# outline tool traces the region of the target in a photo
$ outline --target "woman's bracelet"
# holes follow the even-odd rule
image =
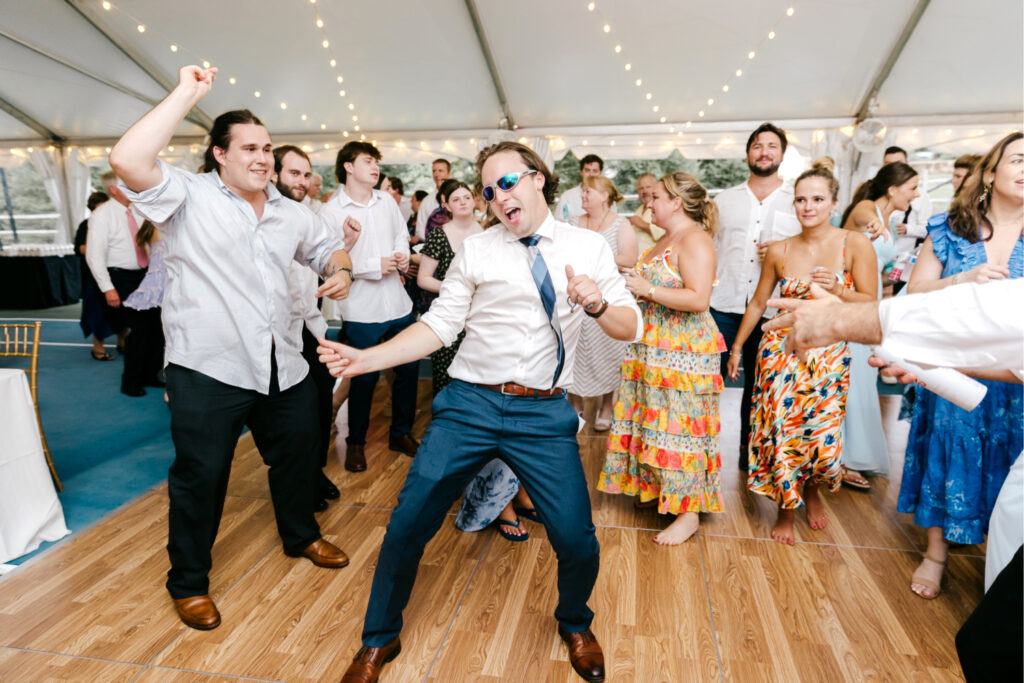
[[[653,301],[656,286],[652,286],[649,290],[646,295],[646,298]]]

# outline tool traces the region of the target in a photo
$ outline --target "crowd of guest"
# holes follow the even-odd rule
[[[628,217],[615,211],[623,198],[595,154],[580,160],[581,182],[550,203],[552,216],[582,241],[601,239],[641,313],[642,333],[633,343],[613,339],[588,309],[564,388],[582,426],[586,398],[594,402],[593,432],[610,432],[597,490],[634,497],[637,508],[652,507],[670,520],[652,540],[666,546],[684,543],[699,529],[701,513],[730,513],[723,500],[719,400],[727,379],[741,385],[739,462],[749,491],[773,500],[779,511],[770,536],[782,544],[795,544],[794,515],[804,509],[811,530],[823,529],[829,521],[821,495],[844,485],[870,491],[872,478],[890,473],[870,349],[843,341],[798,355],[787,344],[787,330],[761,330],[775,314],[768,299],[830,296],[846,302],[874,301],[894,291],[886,268],[902,254],[916,252],[905,293],[1024,276],[1024,142],[1020,133],[1008,135],[983,156],[957,159],[953,180],[956,193],[949,211],[934,215],[904,150],[891,146],[874,176],[857,188],[848,207],[838,207],[840,189],[831,159],[819,159],[790,185],[778,173],[788,143],[785,131],[767,122],[752,131],[746,145],[747,180],[712,197],[694,176],[681,172],[637,178],[638,209]],[[336,384],[318,357],[319,340],[334,339],[317,303],[325,292],[339,297],[340,341],[355,349],[371,349],[405,334],[451,284],[445,281],[469,244],[479,244],[499,220],[491,211],[498,190],[507,192],[539,169],[505,175],[490,187],[453,178],[450,161],[437,158],[430,167],[434,188],[407,193],[404,181],[380,172],[381,152],[369,142],[349,141],[337,154],[334,172],[339,186],[327,196],[306,152],[295,146],[270,147],[259,120],[245,111],[236,124],[262,129],[263,162],[274,191],[242,199],[277,220],[297,215],[303,224],[294,244],[265,246],[260,233],[247,233],[257,253],[270,248],[296,257],[284,273],[287,313],[246,349],[271,365],[230,387],[270,397],[248,397],[247,420],[281,401],[306,383],[317,409],[302,419],[320,474],[278,474],[275,507],[289,554],[302,554],[321,566],[344,567],[344,553],[319,538],[306,512],[325,509],[341,493],[324,473],[335,411],[346,404],[345,469],[356,474],[368,470],[367,437],[379,372],[368,371]],[[84,257],[82,327],[97,361],[112,361],[102,341],[116,334],[124,362],[121,391],[133,398],[164,384],[165,328],[179,350],[187,346],[180,317],[194,296],[217,285],[198,270],[183,294],[182,272],[205,259],[178,239],[179,225],[161,207],[161,191],[181,204],[193,177],[159,163],[154,170],[121,163],[121,183],[112,171],[102,177],[103,191],[90,197],[91,218],[80,227],[75,246]],[[969,412],[922,388],[917,388],[897,507],[928,532],[928,548],[909,585],[923,599],[939,596],[949,543],[983,543],[997,495],[1023,446],[1022,387],[994,375],[982,404]],[[509,542],[530,536],[521,518],[544,524],[517,472],[497,456],[467,485],[455,525],[470,532],[493,526]],[[413,435],[419,381],[417,361],[400,363],[390,375],[388,449],[415,458],[420,444]],[[173,531],[171,595],[190,593],[188,563],[199,557],[206,570],[219,511],[204,516],[201,544],[180,509]],[[433,396],[443,395],[466,332],[431,354]],[[214,145],[203,171],[227,174],[232,137],[222,130],[223,149]],[[172,472],[172,501],[200,495],[177,459]],[[255,429],[256,442],[265,458],[284,457],[280,435]],[[541,277],[536,310],[546,312],[561,346],[557,307],[576,304],[545,300]],[[169,373],[179,391],[197,381],[169,357]],[[173,280],[172,322],[160,321],[168,280]],[[170,226],[171,245],[156,227],[146,216],[161,217]],[[225,422],[222,437],[241,425],[237,414]],[[213,628],[211,616],[192,618],[196,628]],[[283,509],[295,497],[304,498],[300,512]],[[280,264],[261,265],[266,283]],[[504,219],[514,222],[523,208],[512,205]],[[185,410],[170,391],[172,413]],[[302,403],[293,395],[284,414]],[[201,343],[223,343],[220,332]]]

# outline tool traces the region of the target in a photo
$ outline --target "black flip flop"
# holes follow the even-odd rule
[[[517,516],[524,518],[537,523],[543,524],[541,519],[535,508],[528,508],[513,505],[513,509]]]
[[[518,519],[513,522],[499,518],[493,523],[500,535],[510,542],[520,542],[528,540],[529,536],[529,532],[525,532],[521,535],[516,535],[503,530],[502,526],[507,526],[514,527],[518,529],[522,523]]]
[[[97,355],[93,349],[91,353],[92,358],[97,361],[112,361],[116,358],[105,351],[104,351],[102,356]]]

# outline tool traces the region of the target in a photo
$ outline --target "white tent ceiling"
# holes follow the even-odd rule
[[[345,134],[377,140],[389,162],[425,161],[438,155],[471,157],[480,142],[501,134],[548,140],[552,154],[591,149],[613,156],[663,157],[676,148],[689,157],[740,156],[747,131],[762,120],[776,120],[793,132],[795,144],[809,150],[819,129],[852,126],[876,89],[876,115],[890,124],[894,140],[910,148],[956,143],[958,149],[985,148],[1008,127],[1021,127],[1024,71],[1020,42],[1024,5],[1020,0],[720,0],[713,2],[597,0],[592,11],[587,0],[449,0],[374,2],[367,0],[175,0],[0,0],[0,148],[56,143],[95,148],[95,158],[175,82],[178,66],[207,60],[221,70],[215,88],[178,131],[177,145],[200,142],[211,116],[228,109],[249,107],[263,119],[277,142],[296,141],[330,159]]]

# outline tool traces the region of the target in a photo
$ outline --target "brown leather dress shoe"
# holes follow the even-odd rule
[[[293,557],[305,557],[309,559],[316,565],[320,567],[335,569],[344,567],[349,564],[349,558],[343,551],[322,538],[320,538],[306,548],[300,553],[285,553]]]
[[[401,650],[400,638],[396,638],[383,647],[372,647],[364,646],[360,648],[341,680],[341,683],[375,683],[378,679],[383,665],[397,657]]]
[[[346,457],[344,465],[345,469],[352,472],[361,472],[367,470],[367,465],[365,457],[365,446],[362,444],[348,444],[346,450]]]
[[[567,632],[559,625],[559,635],[568,647],[571,664],[576,673],[586,681],[595,682],[604,681],[605,675],[603,653],[600,646],[591,630],[575,633]]]
[[[180,619],[186,625],[197,630],[210,630],[219,626],[221,622],[220,614],[209,595],[200,595],[173,600]]]
[[[399,437],[389,439],[389,450],[400,452],[409,457],[414,457],[420,444],[412,437],[408,433]]]

